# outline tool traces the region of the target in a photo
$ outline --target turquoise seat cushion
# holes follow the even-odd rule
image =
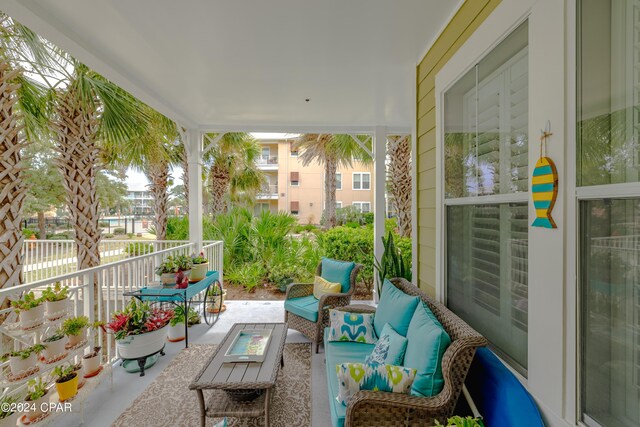
[[[318,318],[318,305],[319,301],[312,295],[302,297],[289,299],[288,298],[285,302],[284,306],[285,310],[295,314],[313,322],[317,322]]]
[[[442,390],[444,383],[442,372],[442,356],[451,342],[450,337],[427,306],[421,302],[415,309],[408,329],[407,336],[408,341],[403,364],[406,367],[417,369],[417,374],[411,390],[411,395],[428,397],[435,396]]]
[[[383,283],[382,292],[380,299],[374,318],[374,328],[377,335],[381,336],[384,325],[388,323],[399,335],[406,336],[408,328],[415,311],[417,305],[420,300],[418,296],[411,296],[406,294],[394,286],[389,280],[385,279]]]
[[[396,332],[391,325],[387,323],[384,327],[377,343],[371,354],[365,359],[365,363],[374,363],[399,366],[402,366],[408,340]]]
[[[328,386],[328,393],[332,424],[335,427],[343,427],[346,414],[346,407],[337,401],[337,397],[339,392],[339,385],[336,370],[336,366],[343,363],[362,363],[365,359],[373,350],[375,344],[369,344],[350,342],[328,341],[329,336],[329,328],[326,328],[324,338],[326,367],[326,371]]]
[[[321,261],[322,265],[322,272],[321,277],[329,282],[336,283],[340,283],[342,286],[342,293],[348,292],[350,288],[350,279],[351,273],[355,266],[355,262],[347,262],[334,260],[329,258],[323,257]]]

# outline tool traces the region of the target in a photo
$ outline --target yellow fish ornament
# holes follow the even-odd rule
[[[541,155],[535,166],[533,173],[532,184],[532,192],[534,205],[536,212],[536,217],[532,224],[533,227],[557,228],[551,214],[557,195],[558,187],[558,179],[556,167],[550,158]],[[545,142],[546,138],[552,134],[544,131],[541,140],[541,144]]]

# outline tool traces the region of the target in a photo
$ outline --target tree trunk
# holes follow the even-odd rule
[[[45,218],[44,213],[43,211],[38,211],[37,214],[38,225],[39,231],[39,238],[44,240],[45,238],[46,240],[46,222]]]
[[[55,148],[58,154],[57,163],[61,173],[67,195],[67,204],[74,229],[78,263],[76,268],[80,270],[100,265],[99,243],[101,239],[101,235],[98,225],[98,199],[96,195],[95,179],[96,175],[99,150],[95,141],[97,126],[97,110],[95,106],[81,99],[71,83],[65,90],[58,94],[56,105],[56,117],[52,124],[56,134]]]
[[[388,138],[388,154],[390,159],[389,170],[389,191],[392,197],[392,202],[397,214],[399,234],[404,237],[411,237],[412,225],[412,206],[411,157],[410,136],[392,136]]]
[[[221,213],[225,212],[227,207],[226,196],[228,194],[230,186],[230,174],[228,170],[222,166],[214,164],[211,168],[210,175],[211,211],[214,217]]]
[[[23,244],[22,223],[23,205],[27,189],[23,181],[22,171],[24,166],[22,162],[21,151],[28,144],[20,135],[22,125],[18,123],[20,118],[14,107],[18,99],[17,91],[20,86],[11,82],[20,74],[18,70],[12,70],[7,62],[0,60],[0,219],[0,287],[13,287],[22,283],[22,248]],[[1,308],[6,308],[9,300],[5,299],[1,304]]]
[[[184,204],[185,212],[189,213],[189,166],[186,151],[183,154],[182,161],[182,165],[183,171],[182,175],[184,194],[185,202]]]
[[[337,222],[336,215],[336,183],[337,161],[338,160],[328,155],[324,162],[325,168],[325,202],[326,228],[331,228],[335,227]]]
[[[169,195],[168,194],[169,166],[167,162],[163,161],[149,165],[147,174],[150,181],[149,187],[153,200],[154,220],[154,224],[156,231],[156,240],[166,240],[167,218],[167,211]]]

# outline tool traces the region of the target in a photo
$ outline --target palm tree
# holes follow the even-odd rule
[[[56,162],[62,176],[67,195],[66,202],[74,228],[79,270],[100,265],[99,245],[102,231],[98,228],[98,199],[96,195],[96,174],[101,164],[101,151],[105,145],[126,143],[145,130],[146,117],[139,101],[77,60],[11,19],[7,19],[2,27],[4,48],[7,55],[37,77],[48,88],[43,97],[42,114],[47,116],[57,156]]]
[[[370,164],[372,160],[368,153],[349,135],[337,134],[302,134],[294,144],[293,149],[301,150],[300,159],[303,165],[307,166],[313,162],[317,162],[324,166],[325,209],[326,223],[327,228],[335,227],[336,223],[336,175],[338,167],[352,167],[353,158],[357,158],[365,164]]]
[[[226,211],[230,203],[250,203],[265,182],[264,174],[256,167],[256,160],[260,154],[260,145],[247,133],[227,133],[205,154],[205,160],[209,165],[209,172],[208,181],[211,198],[210,206],[213,216]]]
[[[388,187],[397,216],[398,222],[398,231],[401,237],[411,237],[411,197],[412,193],[411,170],[411,157],[410,136],[388,136],[387,154],[389,158]]]

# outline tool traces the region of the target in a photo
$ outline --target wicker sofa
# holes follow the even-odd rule
[[[486,345],[486,339],[478,333],[442,304],[434,300],[404,279],[392,279],[391,282],[401,291],[412,296],[418,296],[429,307],[450,337],[452,342],[444,353],[442,360],[442,372],[444,379],[444,386],[440,393],[432,397],[419,397],[405,394],[374,391],[359,391],[351,397],[346,408],[336,400],[337,389],[336,364],[346,362],[362,362],[366,354],[371,351],[372,344],[358,344],[354,346],[343,345],[352,343],[327,342],[328,328],[325,332],[325,344],[326,368],[333,427],[398,426],[433,426],[436,419],[443,423],[452,415],[466,376],[477,348]],[[363,305],[353,305],[339,308],[339,310],[350,312],[376,312],[374,307]]]
[[[347,292],[328,294],[324,295],[318,300],[313,297],[314,283],[300,283],[290,284],[287,289],[285,299],[285,320],[288,324],[289,328],[299,331],[312,341],[315,345],[315,352],[318,353],[319,344],[322,343],[323,331],[329,324],[329,318],[328,309],[349,305],[356,286],[356,278],[362,267],[360,264],[352,264],[354,266],[350,274]],[[320,262],[316,271],[316,275],[323,277],[322,262]],[[303,311],[297,310],[295,306],[305,306]]]

